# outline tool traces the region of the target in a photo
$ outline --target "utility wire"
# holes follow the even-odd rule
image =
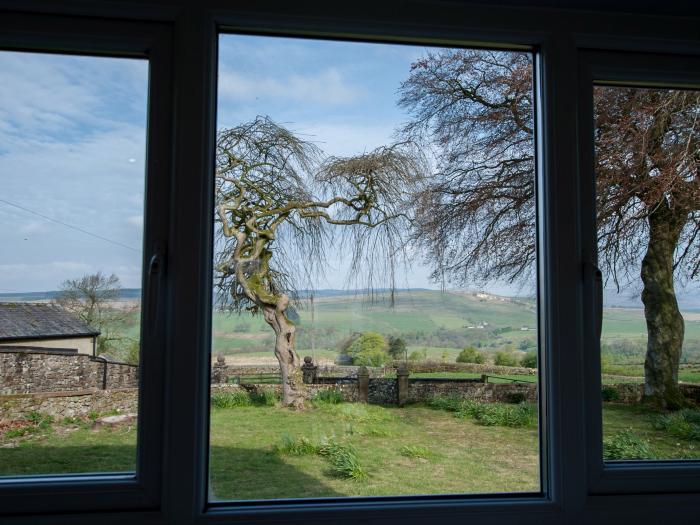
[[[72,229],[101,240],[141,254],[141,250],[135,248],[94,233],[74,225],[69,224],[22,206],[0,198],[0,202],[5,204],[22,210],[40,217],[44,219]]]

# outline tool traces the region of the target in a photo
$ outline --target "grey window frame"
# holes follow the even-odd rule
[[[600,342],[595,328],[602,317],[602,305],[596,302],[603,296],[593,293],[597,285],[591,271],[594,267],[596,258],[595,193],[595,175],[593,119],[593,89],[595,85],[626,86],[661,88],[700,89],[700,58],[667,54],[582,51],[580,57],[579,114],[581,179],[582,185],[581,197],[585,208],[593,211],[585,218],[583,244],[584,260],[590,259],[585,278],[590,282],[586,296],[585,347],[593,351],[586,363],[586,404],[587,426],[590,456],[589,471],[589,490],[595,494],[616,493],[671,492],[684,490],[692,486],[700,487],[700,461],[647,461],[603,462],[602,439],[602,413],[600,357]],[[657,478],[664,478],[664,487],[658,487]]]
[[[162,162],[153,167],[169,200],[160,207],[149,205],[147,223],[164,233],[147,252],[163,254],[167,245],[167,269],[156,283],[159,320],[153,342],[163,360],[153,364],[142,394],[143,405],[159,408],[140,430],[140,455],[146,468],[137,480],[94,478],[22,482],[0,486],[0,515],[4,523],[87,523],[104,522],[163,523],[389,522],[422,523],[427,521],[497,523],[655,523],[662,519],[697,519],[700,491],[693,476],[669,482],[662,472],[651,470],[626,494],[624,473],[610,485],[598,483],[600,435],[596,426],[600,379],[591,356],[590,335],[595,317],[586,266],[591,260],[590,173],[584,169],[586,143],[581,124],[586,117],[581,78],[581,53],[590,50],[700,56],[699,11],[686,18],[680,13],[647,15],[627,12],[564,10],[432,0],[410,3],[391,0],[381,3],[271,2],[260,5],[213,0],[156,2],[142,5],[134,0],[53,3],[42,0],[0,0],[0,47],[115,54],[145,53],[160,68],[152,70],[151,101],[159,118],[149,120],[149,140],[158,143]],[[219,31],[232,29],[365,40],[491,46],[529,46],[537,51],[538,103],[539,270],[541,339],[545,366],[541,374],[542,413],[546,422],[542,439],[543,484],[541,497],[511,495],[389,498],[306,502],[242,503],[211,507],[207,502],[209,336],[211,279],[211,219],[217,40]],[[135,46],[139,27],[151,37]],[[669,463],[671,477],[685,467]]]
[[[164,264],[169,228],[169,193],[160,189],[169,187],[170,149],[170,42],[170,32],[167,26],[140,22],[123,22],[83,20],[8,12],[0,17],[0,50],[145,59],[149,61],[148,112],[148,132],[146,138],[146,163],[142,277],[141,349],[139,383],[139,427],[137,432],[136,473],[129,473],[10,477],[0,478],[0,509],[6,514],[23,514],[37,512],[37,502],[54,512],[114,510],[122,508],[158,508],[162,475],[161,438],[163,431],[163,383],[166,341],[165,319],[166,293]]]

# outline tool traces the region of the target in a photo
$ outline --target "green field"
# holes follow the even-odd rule
[[[298,326],[297,349],[301,355],[311,355],[311,334],[313,330],[315,344],[314,357],[332,362],[337,356],[339,344],[352,333],[376,330],[386,336],[402,337],[408,344],[408,353],[425,351],[429,360],[453,362],[464,346],[475,346],[491,360],[497,350],[523,352],[526,345],[532,351],[537,340],[535,302],[528,299],[491,297],[484,299],[470,293],[445,292],[429,290],[398,291],[394,307],[381,300],[369,302],[365,297],[339,293],[315,298],[315,319],[312,327],[309,305],[298,306]],[[607,308],[604,313],[602,340],[607,374],[642,376],[646,340],[646,326],[642,310],[631,308]],[[215,312],[213,324],[213,353],[236,357],[240,362],[272,358],[272,332],[260,316],[244,315]],[[700,313],[686,313],[684,361],[700,364]],[[700,382],[700,370],[681,370],[681,381]]]
[[[254,406],[211,410],[211,492],[216,499],[237,499],[393,495],[407,494],[508,492],[537,490],[539,481],[537,426],[515,428],[479,425],[472,419],[455,417],[453,413],[418,405],[400,408],[348,403],[335,405],[323,403],[299,412],[273,406]],[[45,425],[21,436],[14,430],[0,430],[0,475],[14,475],[129,471],[135,469],[135,427],[92,429],[89,420],[73,420]],[[637,407],[607,404],[604,408],[604,432],[607,439],[620,430],[629,429],[648,442],[654,458],[700,458],[700,442],[675,437],[651,426],[656,414]],[[353,449],[364,476],[357,480],[347,479],[334,470],[328,458],[316,453],[296,454],[277,450],[290,442],[299,443],[301,438],[311,445],[332,441]]]

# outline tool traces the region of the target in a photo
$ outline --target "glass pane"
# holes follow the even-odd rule
[[[210,495],[216,500],[539,491],[537,384],[537,334],[532,56],[522,53],[227,35],[220,37],[215,199],[214,280],[210,454]]]
[[[692,91],[622,87],[596,87],[594,91],[597,206],[599,265],[603,272],[605,285],[601,349],[604,446],[604,459],[610,460],[700,459],[700,296],[698,288],[700,208],[700,194],[698,187],[700,93]]]
[[[148,62],[140,60],[0,52],[0,241],[3,247],[0,253],[0,476],[131,471],[135,468],[143,226]]]

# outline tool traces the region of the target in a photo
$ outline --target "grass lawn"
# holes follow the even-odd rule
[[[617,432],[626,429],[631,429],[641,438],[648,441],[655,459],[700,459],[700,441],[690,441],[677,438],[664,431],[654,429],[652,423],[657,414],[642,406],[634,406],[611,403],[606,403],[603,412],[603,433],[606,438],[611,436]]]
[[[470,420],[456,418],[450,413],[418,406],[401,409],[345,403],[337,405],[325,405],[300,412],[294,412],[273,407],[244,407],[212,410],[211,447],[211,489],[215,499],[237,499],[389,495],[412,494],[534,491],[539,489],[537,429],[530,429],[479,426]],[[329,437],[349,444],[355,449],[360,464],[367,473],[367,478],[358,481],[343,479],[332,474],[327,460],[317,455],[292,456],[275,453],[274,446],[282,444],[286,435],[294,439],[304,437],[315,443]],[[420,449],[426,457],[406,457],[406,451]]]
[[[479,425],[472,419],[455,417],[454,413],[420,406],[400,408],[348,403],[324,404],[301,411],[292,411],[273,406],[254,406],[211,410],[211,497],[220,500],[451,493],[474,493],[536,491],[539,486],[539,461],[537,429]],[[11,431],[0,436],[0,475],[133,471],[135,463],[135,427],[91,429],[89,422],[46,424],[19,438]],[[679,439],[652,427],[653,414],[641,407],[607,403],[604,408],[604,436],[608,438],[620,430],[631,428],[635,434],[649,442],[655,458],[700,458],[700,442]],[[280,453],[275,449],[288,441],[298,441],[304,438],[315,445],[330,440],[353,448],[366,477],[357,481],[340,477],[334,473],[328,458],[315,453],[300,455]]]

